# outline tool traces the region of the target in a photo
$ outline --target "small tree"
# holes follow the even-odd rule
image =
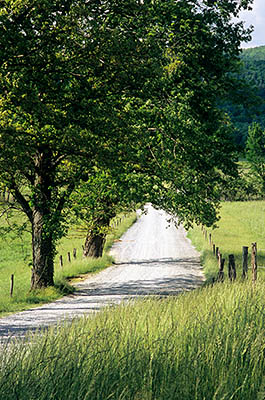
[[[153,178],[132,170],[132,165],[126,169],[120,167],[118,171],[109,169],[101,170],[97,170],[87,178],[85,182],[81,182],[79,186],[72,194],[70,198],[70,207],[71,213],[74,217],[74,220],[82,231],[86,232],[86,239],[84,245],[84,256],[91,257],[101,257],[103,251],[106,235],[111,231],[110,222],[119,213],[132,211],[144,204],[148,201],[152,201],[151,197],[151,187]]]

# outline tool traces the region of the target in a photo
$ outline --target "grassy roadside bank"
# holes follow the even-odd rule
[[[150,298],[103,310],[92,318],[83,318],[59,329],[51,328],[48,333],[34,338],[34,346],[24,346],[17,343],[2,352],[0,356],[0,398],[13,400],[19,392],[19,400],[61,400],[65,399],[88,400],[194,400],[257,400],[265,370],[265,358],[264,327],[265,317],[264,308],[265,286],[259,283],[254,291],[250,282],[230,284],[226,282],[165,299]]]
[[[132,213],[125,218],[108,236],[106,241],[105,250],[102,258],[98,259],[84,259],[82,255],[82,245],[84,242],[84,236],[76,229],[72,229],[66,237],[62,239],[58,246],[58,253],[55,262],[55,281],[56,287],[30,292],[31,264],[30,266],[31,252],[31,242],[30,233],[25,231],[19,236],[11,232],[3,238],[0,238],[0,246],[1,250],[0,263],[0,317],[7,313],[24,310],[30,308],[34,305],[41,304],[55,300],[61,297],[65,293],[72,289],[67,282],[67,279],[83,274],[94,273],[99,271],[111,265],[112,259],[107,253],[113,242],[121,236],[136,219],[136,214]],[[10,298],[10,275],[14,273],[14,290],[13,297]],[[59,261],[59,256],[63,254],[63,268],[61,268]],[[73,259],[73,248],[77,248],[77,258]],[[69,251],[71,255],[71,262],[69,262],[67,256]]]
[[[207,286],[177,296],[164,299],[150,298],[104,309],[93,317],[86,317],[59,328],[53,327],[41,335],[34,336],[34,346],[26,346],[18,342],[10,345],[0,353],[0,397],[7,400],[17,398],[21,400],[62,400],[67,399],[86,400],[209,400],[264,400],[263,384],[265,373],[265,282],[260,278],[254,288],[250,279],[243,282],[239,279],[233,283],[227,281]],[[227,204],[229,215],[234,215],[236,210],[229,210],[232,205]],[[235,224],[235,234],[240,230]],[[217,237],[217,229],[212,236]],[[229,223],[231,233],[232,220]],[[198,236],[202,238],[201,230]]]
[[[218,269],[217,259],[213,255],[212,248],[209,243],[209,232],[212,236],[212,242],[219,247],[223,257],[226,259],[225,264],[225,275],[227,278],[228,254],[235,254],[235,258],[238,280],[242,275],[242,246],[249,246],[249,254],[248,259],[249,271],[248,275],[251,280],[251,243],[257,242],[258,256],[257,260],[258,266],[258,280],[265,282],[265,201],[253,201],[251,202],[227,202],[223,203],[220,211],[221,217],[217,229],[207,229],[208,237],[206,241],[199,226],[189,231],[188,236],[191,240],[193,244],[202,254],[201,258],[204,266],[204,271],[207,279],[210,280],[217,275]]]

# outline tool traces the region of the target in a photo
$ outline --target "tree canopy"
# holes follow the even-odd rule
[[[156,206],[162,206],[185,222],[202,221],[211,224],[216,219],[215,206],[219,196],[215,188],[221,173],[230,173],[233,169],[229,127],[217,105],[217,100],[233,88],[234,82],[227,74],[237,69],[240,42],[248,38],[250,32],[245,30],[242,23],[234,23],[231,19],[243,8],[248,8],[250,1],[241,0],[236,2],[199,0],[178,1],[144,0],[94,0],[90,1],[68,0],[41,0],[37,2],[30,0],[4,0],[1,4],[0,21],[0,181],[11,191],[15,201],[12,206],[20,208],[27,216],[32,226],[33,264],[32,275],[32,289],[53,284],[53,264],[57,239],[64,234],[64,213],[68,198],[81,181],[89,181],[95,170],[111,169],[113,177],[121,170],[152,177],[148,195]]]

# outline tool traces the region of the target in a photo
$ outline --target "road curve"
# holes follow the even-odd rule
[[[24,336],[27,331],[45,327],[57,323],[61,320],[70,319],[77,316],[97,311],[106,304],[116,304],[126,299],[141,295],[175,295],[184,290],[190,290],[200,285],[204,280],[200,262],[199,253],[194,249],[186,235],[186,231],[180,226],[177,230],[173,223],[168,222],[169,217],[164,211],[156,210],[149,204],[146,208],[146,213],[139,217],[137,221],[113,247],[110,253],[115,256],[116,264],[99,273],[77,284],[78,291],[76,293],[40,307],[17,313],[4,318],[0,319],[0,342],[15,336]]]

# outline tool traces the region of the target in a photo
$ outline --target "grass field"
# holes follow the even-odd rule
[[[243,283],[226,283],[218,284],[166,299],[146,299],[104,310],[93,317],[86,317],[60,328],[52,328],[45,334],[33,338],[30,347],[18,343],[9,346],[0,353],[0,398],[7,400],[62,400],[66,399],[85,400],[240,400],[262,400],[262,380],[265,373],[264,310],[265,286],[259,282],[254,291],[250,281]]]
[[[105,250],[103,257],[97,260],[93,259],[84,259],[82,255],[82,245],[84,242],[84,232],[83,236],[78,229],[72,229],[69,233],[67,237],[63,238],[58,245],[58,253],[55,260],[55,279],[56,287],[30,292],[31,266],[31,234],[25,230],[19,235],[11,232],[7,235],[0,238],[0,247],[1,251],[0,258],[0,315],[7,313],[25,309],[31,307],[35,304],[39,304],[54,300],[62,296],[64,292],[71,290],[66,280],[81,274],[94,273],[108,266],[113,262]],[[136,217],[134,213],[122,221],[122,222],[107,238],[105,249],[109,249],[113,241],[122,235],[134,221]],[[14,290],[13,297],[10,299],[10,280],[11,274],[14,274]],[[63,255],[63,269],[59,264],[59,255]],[[77,257],[75,261],[73,258],[73,249],[77,248]],[[21,216],[16,216],[17,223],[21,221]],[[71,262],[68,262],[68,251],[71,255]],[[2,220],[2,226],[7,224]]]
[[[0,399],[39,400],[201,400],[265,400],[265,293],[264,274],[260,268],[257,282],[254,287],[250,279],[244,280],[238,279],[234,282],[215,283],[175,297],[142,299],[103,310],[94,316],[79,319],[30,337],[31,345],[26,346],[20,342],[9,343],[0,353]],[[222,217],[218,228],[212,231],[214,241],[221,249],[224,256],[234,252],[240,272],[242,246],[257,241],[259,252],[258,262],[261,266],[264,260],[262,250],[264,245],[263,228],[265,206],[263,202],[246,203],[225,203],[221,209]],[[217,274],[217,263],[199,227],[188,233],[202,252],[208,278]],[[66,253],[78,245],[69,236],[67,244],[62,243],[59,253]],[[58,279],[63,279],[64,272],[57,266]]]
[[[258,252],[258,279],[265,281],[265,201],[254,201],[250,202],[229,202],[223,203],[220,211],[221,217],[217,229],[207,229],[208,237],[206,241],[199,226],[190,231],[188,235],[197,249],[202,252],[202,261],[205,267],[206,278],[210,279],[216,276],[218,269],[217,261],[213,254],[211,246],[209,244],[209,232],[212,236],[212,242],[219,247],[222,256],[226,259],[225,266],[225,273],[227,277],[228,254],[234,254],[236,263],[238,277],[242,277],[242,246],[248,246],[249,258],[248,262],[249,268],[249,278],[251,278],[251,244],[256,241]]]

